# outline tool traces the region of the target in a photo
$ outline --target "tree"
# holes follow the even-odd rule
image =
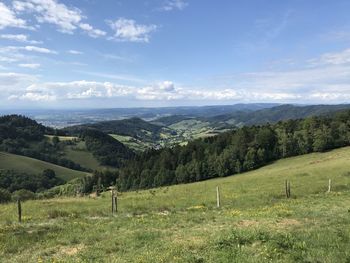
[[[251,147],[248,150],[247,154],[246,154],[243,166],[245,170],[250,170],[255,168],[256,166],[257,168],[257,153],[255,148]]]
[[[52,139],[52,142],[55,147],[57,147],[57,145],[58,145],[60,141],[58,136],[54,136]]]
[[[25,189],[21,189],[12,193],[12,200],[15,201],[19,200],[23,201],[35,199],[35,193],[34,193],[31,191]]]
[[[318,129],[315,133],[314,141],[313,146],[313,150],[317,152],[322,152],[331,148],[332,144],[332,140],[330,130],[327,126],[323,125],[322,128]]]
[[[11,201],[11,194],[8,190],[0,188],[0,203],[5,203]]]

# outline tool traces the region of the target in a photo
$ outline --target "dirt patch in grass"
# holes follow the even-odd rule
[[[287,228],[294,227],[302,225],[303,224],[299,221],[295,219],[283,219],[279,221],[276,224],[277,227],[280,228]]]
[[[68,247],[61,247],[58,253],[56,254],[65,255],[72,256],[76,254],[80,251],[86,247],[82,244],[79,244],[79,245]]]
[[[238,226],[241,227],[254,227],[259,225],[260,223],[258,221],[254,220],[242,220],[238,222]]]

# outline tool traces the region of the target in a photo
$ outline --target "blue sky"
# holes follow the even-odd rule
[[[350,1],[344,0],[331,1],[319,0],[244,0],[239,1],[189,0],[102,0],[13,0],[1,0],[0,5],[0,108],[73,108],[198,105],[262,102],[297,103],[350,103]]]

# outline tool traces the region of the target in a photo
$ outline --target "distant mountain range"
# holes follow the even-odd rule
[[[141,118],[145,120],[153,120],[161,117],[175,115],[189,115],[198,117],[205,116],[207,117],[231,113],[235,111],[254,111],[266,108],[271,108],[280,104],[266,103],[254,103],[252,104],[218,105],[216,106],[199,106],[177,107],[144,108],[123,108],[101,109],[61,110],[40,109],[34,110],[0,110],[0,115],[13,114],[18,114],[27,116],[47,126],[58,128],[89,123],[93,123],[103,121],[117,120],[135,117]]]

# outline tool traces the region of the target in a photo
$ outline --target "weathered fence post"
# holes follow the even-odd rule
[[[220,197],[219,186],[217,186],[216,189],[217,205],[217,208],[220,208]]]
[[[115,214],[117,211],[117,193],[115,189],[115,187],[110,187],[111,191],[112,205],[112,214]]]
[[[329,179],[328,184],[328,191],[326,192],[330,193],[331,191],[331,179]]]
[[[21,203],[20,199],[17,200],[18,212],[18,220],[21,224],[22,218],[21,219],[22,215]]]
[[[289,198],[290,198],[291,194],[290,187],[290,181],[289,180],[285,180],[285,187],[286,197]]]
[[[117,214],[118,210],[118,204],[117,195],[117,191],[114,197],[115,211]]]

